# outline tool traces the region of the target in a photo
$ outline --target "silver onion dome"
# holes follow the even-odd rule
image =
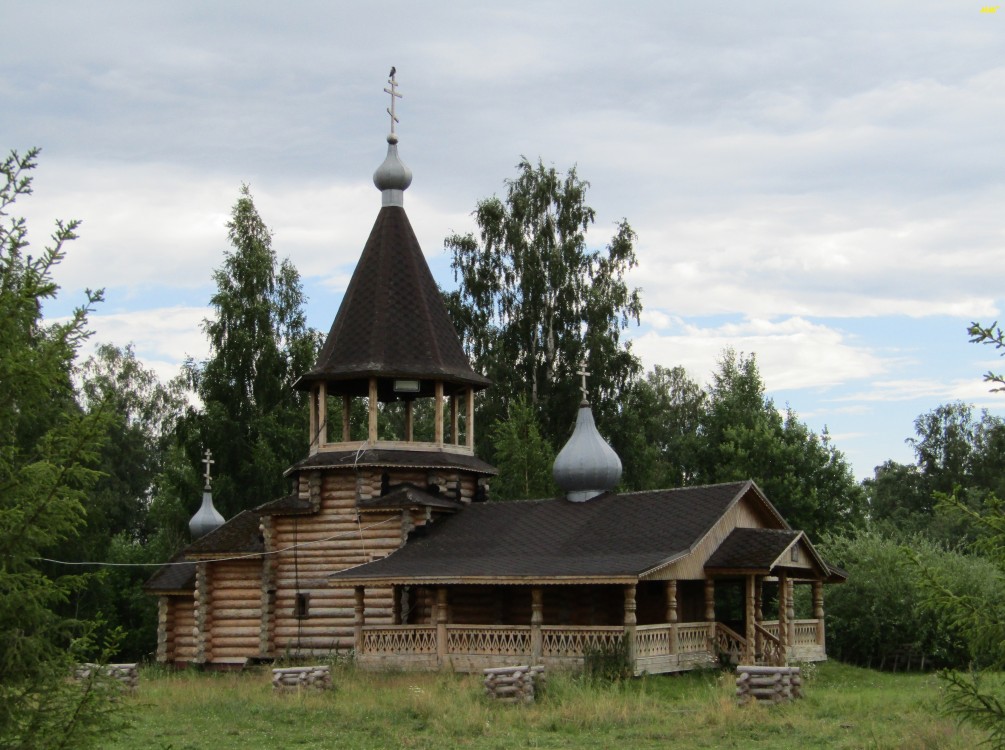
[[[553,478],[571,502],[583,502],[614,489],[619,482],[622,472],[622,464],[617,454],[598,432],[589,403],[584,400],[580,406],[573,434],[557,456],[553,468]]]
[[[204,490],[201,507],[190,520],[189,527],[193,540],[200,538],[224,524],[225,520],[214,506],[210,489],[207,486]]]
[[[382,193],[382,206],[403,206],[403,192],[410,186],[412,179],[412,172],[399,158],[397,148],[397,137],[394,133],[387,135],[388,149],[386,158],[373,174],[373,181],[375,185]]]

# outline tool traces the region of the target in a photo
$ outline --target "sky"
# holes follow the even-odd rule
[[[105,288],[105,300],[90,317],[94,341],[128,344],[165,379],[187,356],[203,359],[209,350],[201,328],[227,244],[226,222],[243,184],[248,184],[280,257],[289,257],[303,276],[309,325],[327,332],[381,203],[371,177],[386,152],[388,70],[397,67],[399,154],[415,175],[404,205],[435,276],[446,289],[455,285],[443,238],[477,229],[471,214],[478,200],[504,193],[521,155],[564,171],[575,165],[597,215],[587,242],[601,251],[625,217],[637,233],[637,265],[628,280],[642,289],[644,316],[625,333],[645,367],[682,365],[700,382],[708,382],[725,347],[755,354],[770,397],[819,432],[825,428],[861,479],[886,460],[912,461],[913,419],[947,401],[960,400],[1005,416],[1005,395],[990,393],[982,373],[1005,365],[993,349],[968,343],[967,325],[998,320],[1003,301],[1001,270],[1005,255],[1005,8],[966,0],[808,3],[642,2],[380,2],[73,2],[0,0],[0,27],[10,30],[0,48],[0,150],[42,148],[32,196],[16,203],[34,246],[44,247],[56,219],[81,218],[80,235],[55,273],[62,290],[45,314],[56,319],[84,300],[84,288]]]

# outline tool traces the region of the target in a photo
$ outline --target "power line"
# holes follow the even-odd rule
[[[317,540],[311,540],[292,544],[276,550],[244,554],[226,557],[158,563],[126,563],[83,561],[66,561],[43,557],[34,557],[28,559],[69,566],[84,566],[89,565],[101,567],[162,567],[200,563],[221,562],[266,557],[284,552],[341,538],[352,538],[363,531],[381,526],[395,520],[394,518],[389,518],[382,521],[363,527],[359,527],[357,531],[344,532]]]

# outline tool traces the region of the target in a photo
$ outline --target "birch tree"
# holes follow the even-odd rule
[[[517,177],[507,180],[505,200],[494,196],[478,202],[474,212],[479,234],[451,235],[445,241],[459,288],[448,297],[448,304],[474,366],[495,382],[481,405],[483,423],[503,418],[512,399],[522,394],[539,416],[545,437],[557,445],[571,428],[580,394],[578,372],[586,361],[590,376],[590,396],[596,402],[612,398],[639,372],[640,365],[620,335],[632,320],[638,321],[641,310],[640,292],[627,285],[624,276],[636,264],[634,231],[624,218],[615,225],[614,234],[604,250],[589,249],[586,236],[596,214],[586,201],[587,182],[579,178],[574,166],[563,175],[539,160],[536,166],[523,157],[517,167]]]

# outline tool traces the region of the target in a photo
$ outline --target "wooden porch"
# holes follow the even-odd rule
[[[432,625],[365,625],[360,629],[356,658],[359,666],[366,669],[438,670],[442,668],[462,672],[475,672],[486,668],[527,663],[543,664],[550,669],[581,669],[587,652],[617,649],[624,637],[636,675],[674,672],[714,666],[722,662],[739,663],[783,664],[792,661],[820,661],[825,659],[822,620],[793,620],[785,644],[779,636],[781,629],[779,621],[767,621],[757,625],[753,653],[747,640],[724,624],[715,622],[663,623],[630,627],[621,626],[481,625],[452,624]]]

